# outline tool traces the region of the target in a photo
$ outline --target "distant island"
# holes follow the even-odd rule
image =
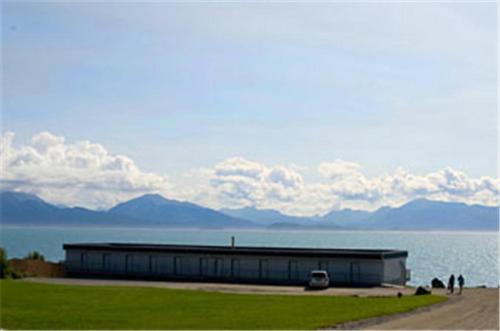
[[[128,227],[216,228],[259,228],[293,230],[322,229],[401,230],[499,230],[499,208],[479,205],[469,205],[462,203],[433,201],[424,199],[411,201],[397,208],[383,207],[372,212],[348,209],[334,210],[322,216],[302,217],[286,215],[278,211],[253,208],[227,209],[215,210],[191,203],[167,199],[157,194],[147,194],[119,204],[105,211],[99,211],[78,207],[62,207],[51,204],[35,195],[19,192],[4,191],[0,193],[1,211],[1,225],[36,226],[94,226],[109,227],[113,226]]]

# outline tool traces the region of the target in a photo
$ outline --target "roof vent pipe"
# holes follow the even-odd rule
[[[231,248],[235,248],[235,237],[233,236],[231,236]]]

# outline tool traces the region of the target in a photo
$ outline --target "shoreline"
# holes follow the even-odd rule
[[[86,225],[78,224],[74,225],[68,224],[47,224],[43,225],[37,224],[25,224],[21,225],[15,224],[0,224],[0,228],[15,229],[20,229],[27,228],[34,229],[38,228],[43,229],[80,229],[93,230],[112,229],[135,230],[154,230],[191,231],[196,231],[203,230],[216,232],[217,231],[228,232],[232,231],[247,232],[288,232],[299,233],[304,231],[311,232],[360,233],[358,232],[379,233],[438,233],[442,234],[465,233],[476,234],[487,233],[498,233],[499,229],[408,229],[384,229],[362,228],[338,228],[320,227],[316,228],[306,226],[298,228],[269,228],[265,226],[259,227],[237,227],[233,228],[199,227],[176,227],[162,226],[154,227],[111,225],[100,226],[93,224]]]

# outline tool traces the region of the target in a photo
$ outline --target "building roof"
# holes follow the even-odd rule
[[[343,249],[319,248],[270,247],[236,246],[235,247],[227,246],[178,245],[158,244],[124,243],[76,243],[74,244],[64,244],[63,247],[66,251],[72,249],[86,250],[139,252],[154,252],[177,253],[202,254],[233,255],[281,256],[300,257],[346,258],[381,259],[389,258],[408,257],[408,252],[403,250],[383,249]]]

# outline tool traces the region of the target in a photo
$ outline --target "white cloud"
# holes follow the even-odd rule
[[[301,192],[303,188],[303,179],[300,173],[290,168],[280,166],[268,167],[260,163],[249,161],[240,157],[235,157],[226,160],[216,165],[210,179],[210,185],[219,198],[221,204],[228,206],[258,206],[264,208],[271,208],[276,206],[276,204],[287,204],[294,201]]]
[[[424,175],[416,175],[402,169],[398,169],[394,173],[368,178],[360,171],[351,172],[346,176],[326,184],[329,189],[329,193],[342,201],[342,206],[356,207],[361,205],[367,208],[371,209],[385,205],[395,206],[419,198],[425,198],[446,201],[455,201],[473,204],[498,205],[498,197],[500,190],[500,180],[489,177],[472,178],[460,171],[448,167],[441,170]],[[322,173],[328,177],[328,173]]]
[[[338,159],[332,162],[324,162],[319,165],[318,170],[323,176],[328,177],[332,179],[336,179],[344,177],[353,175],[359,172],[361,168],[359,164]]]
[[[35,135],[29,143],[17,147],[13,145],[14,133],[6,132],[0,140],[0,158],[2,162],[0,181],[2,189],[32,192],[52,202],[63,204],[102,208],[147,192],[159,192],[170,198],[190,201],[213,208],[251,206],[276,209],[289,214],[302,215],[323,214],[334,208],[374,209],[384,205],[396,206],[417,198],[425,198],[446,201],[458,201],[472,204],[497,205],[500,191],[500,179],[488,177],[472,178],[465,173],[449,167],[423,175],[413,174],[403,169],[379,176],[367,177],[358,163],[341,160],[321,163],[317,168],[318,180],[306,182],[304,175],[315,171],[295,165],[268,165],[238,157],[226,159],[210,168],[194,169],[172,179],[157,174],[140,171],[132,159],[125,156],[111,154],[102,145],[86,141],[69,143],[62,137],[46,132]]]
[[[2,137],[0,155],[2,162],[2,173],[0,179],[2,189],[15,189],[35,193],[50,201],[64,204],[94,207],[105,207],[117,202],[145,192],[167,192],[169,185],[166,178],[152,173],[142,172],[131,159],[125,156],[110,154],[102,145],[85,141],[80,141],[73,143],[66,143],[64,138],[47,132],[42,132],[34,136],[28,144],[16,148],[12,143],[15,135],[11,132],[7,132]]]
[[[325,213],[334,208],[375,209],[384,205],[397,206],[417,198],[425,198],[446,201],[457,201],[473,204],[498,205],[500,181],[491,177],[472,178],[450,167],[424,175],[415,175],[403,169],[398,169],[392,173],[369,178],[363,174],[361,165],[353,162],[340,160],[321,163],[318,167],[318,171],[325,179],[318,182],[305,182],[301,173],[294,167],[270,166],[237,157],[226,160],[216,165],[212,171],[205,169],[205,175],[210,176],[210,182],[203,190],[211,198],[204,203],[219,207],[228,207],[255,206],[261,208],[274,208],[286,213],[301,215],[311,215]]]
[[[292,167],[278,166],[269,166],[240,158],[231,158],[216,165],[209,175],[211,179],[209,187],[212,196],[216,198],[216,205],[225,207],[254,206],[261,208],[274,208],[290,214],[305,215],[321,214],[335,208],[375,209],[384,205],[397,206],[417,198],[425,198],[446,201],[458,201],[472,204],[476,203],[493,206],[498,205],[498,197],[500,190],[500,181],[491,177],[471,178],[464,173],[450,167],[423,175],[413,174],[403,169],[398,169],[392,173],[369,178],[363,174],[361,165],[353,162],[341,160],[320,163],[317,170],[325,179],[318,182],[305,182],[301,173]]]

